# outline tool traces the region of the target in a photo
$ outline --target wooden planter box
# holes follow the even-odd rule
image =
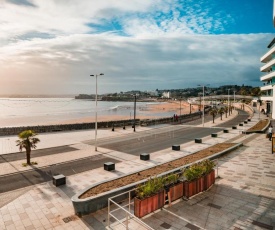
[[[139,218],[141,218],[146,215],[152,212],[163,207],[164,205],[164,196],[165,192],[164,190],[160,192],[159,193],[147,198],[141,200],[135,197],[134,200],[134,214]]]
[[[191,197],[197,194],[198,193],[197,190],[197,184],[198,186],[197,180],[193,180],[195,181],[186,181],[183,183],[184,189],[184,196],[187,198]]]
[[[205,186],[205,190],[209,189],[209,187],[211,187],[215,182],[215,170],[212,170],[210,173],[204,176],[205,180],[204,178]]]
[[[183,182],[180,182],[176,184],[171,186],[169,189],[171,199],[171,203],[172,202],[183,197],[184,193],[184,189]]]
[[[215,170],[212,170],[210,173],[200,178],[193,181],[185,181],[183,184],[184,190],[183,188],[185,198],[189,198],[201,192],[205,191],[215,183]]]
[[[197,193],[199,193],[205,191],[205,177],[204,176],[198,179],[197,180]]]

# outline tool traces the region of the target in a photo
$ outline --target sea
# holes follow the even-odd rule
[[[0,98],[0,127],[16,127],[21,126],[36,125],[59,124],[69,120],[91,117],[95,117],[96,105],[94,100],[67,98]],[[134,116],[134,102],[120,102],[98,101],[97,107],[98,121],[100,121],[100,116],[110,116],[110,121],[113,115],[120,115],[128,117],[133,120]],[[172,113],[163,111],[156,113],[150,112],[150,105],[155,104],[161,104],[157,102],[136,102],[136,117],[141,116],[145,116],[153,119],[155,118],[172,116]]]

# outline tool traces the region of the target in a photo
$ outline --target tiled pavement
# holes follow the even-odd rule
[[[197,229],[197,227],[207,229],[271,229],[274,225],[275,213],[274,209],[275,189],[275,169],[273,161],[275,156],[270,154],[270,142],[261,135],[252,135],[256,137],[245,146],[220,159],[218,163],[218,173],[220,177],[217,182],[210,190],[187,201],[181,201],[144,219],[144,221],[155,229]],[[67,185],[56,188],[50,182],[0,195],[0,229],[104,229],[107,224],[107,218],[106,209],[80,219],[75,216],[70,198],[75,193],[96,182],[116,177],[121,173],[127,173],[155,164],[151,162],[140,163],[137,157],[118,152],[114,153],[104,149],[98,149],[103,153],[125,160],[118,164],[119,172],[107,172],[101,168],[67,177]],[[218,138],[205,138],[202,145],[188,143],[184,145],[184,150],[177,153],[165,150],[150,155],[159,163],[185,155],[212,144],[232,138],[240,133],[237,129],[227,134],[219,134]],[[83,155],[87,146],[83,145],[78,147]],[[242,140],[246,142],[249,138],[242,136]],[[263,226],[257,228],[257,224]]]

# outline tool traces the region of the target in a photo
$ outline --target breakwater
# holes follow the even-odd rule
[[[173,117],[169,117],[156,119],[136,119],[134,122],[134,119],[123,120],[109,121],[101,122],[97,122],[97,128],[116,128],[128,126],[132,126],[135,122],[136,126],[147,126],[159,124],[163,124],[176,123],[180,122],[183,123],[200,118],[202,113],[197,112],[196,113],[186,114],[179,116],[176,122]],[[65,131],[84,130],[91,129],[95,129],[95,123],[93,122],[91,123],[87,123],[65,124],[50,125],[32,126],[9,127],[0,128],[0,136],[17,135],[21,132],[25,130],[32,130],[38,133],[45,133]]]

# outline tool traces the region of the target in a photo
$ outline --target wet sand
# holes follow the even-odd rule
[[[147,111],[149,111],[148,115],[140,115],[138,110],[136,113],[136,119],[149,119],[155,118],[157,117],[153,114],[158,114],[163,113],[167,114],[167,112],[171,112],[172,116],[174,114],[181,115],[190,113],[190,105],[188,102],[184,101],[168,101],[168,102],[161,104],[154,104],[148,105]],[[124,120],[129,119],[131,118],[127,115],[100,115],[97,120],[98,122],[103,121],[107,121]],[[95,122],[95,116],[90,116],[92,117],[86,117],[75,119],[70,119],[59,122],[59,124],[65,124],[84,123]],[[192,105],[191,108],[191,112],[193,113],[199,110],[197,105]],[[131,119],[133,119],[133,115],[132,113]],[[168,117],[166,116],[168,115],[164,116],[162,117]]]

